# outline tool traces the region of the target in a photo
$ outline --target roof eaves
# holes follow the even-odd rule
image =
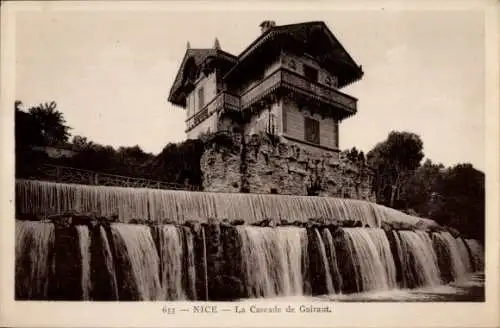
[[[335,42],[339,45],[342,51],[347,55],[349,59],[359,71],[361,75],[363,72],[361,68],[352,57],[350,54],[341,43],[335,36],[332,32],[324,22],[320,22],[324,30],[326,30],[327,35]]]

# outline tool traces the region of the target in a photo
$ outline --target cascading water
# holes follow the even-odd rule
[[[203,258],[203,265],[204,281],[205,289],[204,287],[205,296],[205,300],[209,300],[208,287],[208,283],[207,260],[206,238],[205,230],[203,226],[202,228],[202,238]]]
[[[247,298],[330,295],[334,297],[371,292],[387,292],[399,288],[435,287],[453,280],[458,280],[484,268],[483,247],[477,240],[456,238],[447,232],[429,232],[424,230],[436,226],[433,221],[416,218],[386,207],[362,201],[321,197],[237,194],[225,194],[70,185],[45,182],[19,181],[17,185],[18,213],[44,216],[73,210],[107,216],[118,215],[120,222],[103,221],[97,218],[66,220],[71,214],[42,221],[16,221],[16,298],[28,300],[40,299],[75,300],[229,300]],[[279,223],[276,227],[250,225],[270,218]],[[396,223],[413,230],[388,230],[384,223]],[[142,224],[125,223],[127,219],[138,219]],[[244,224],[222,220],[243,220]],[[224,291],[230,289],[238,291],[231,294]],[[450,273],[450,279],[445,278],[447,269]]]
[[[390,244],[386,234],[383,230],[379,229],[366,229],[376,247],[378,252],[379,257],[385,269],[385,274],[387,278],[388,289],[393,289],[397,287],[395,261],[391,251]]]
[[[149,227],[140,225],[118,224],[112,224],[111,229],[114,239],[116,249],[120,252],[124,252],[123,257],[129,261],[130,271],[132,277],[131,281],[137,289],[139,300],[157,300],[161,298],[160,290],[159,271],[159,259]]]
[[[81,279],[82,293],[83,300],[89,300],[91,292],[90,261],[90,238],[89,231],[88,227],[84,226],[77,226],[77,232],[79,241],[81,260],[82,275]]]
[[[187,271],[188,281],[188,286],[191,292],[191,296],[190,294],[191,299],[197,299],[196,284],[196,271],[194,253],[194,239],[192,232],[188,228],[184,227],[184,231],[186,242]]]
[[[325,277],[326,289],[328,294],[333,294],[335,291],[333,284],[333,280],[331,272],[330,265],[326,251],[326,248],[318,229],[314,229],[315,234],[317,239],[316,240],[318,244],[318,249],[319,249],[322,262],[325,273]]]
[[[338,262],[334,243],[332,235],[329,229],[323,229],[322,233],[328,249],[330,257],[331,273],[333,282],[335,283],[336,288],[336,292],[340,292],[342,289],[342,277],[338,266]]]
[[[110,289],[110,298],[117,300],[119,299],[118,286],[116,275],[114,262],[112,253],[110,245],[104,228],[99,226],[99,231],[103,253],[105,268],[106,266],[107,276],[109,277]]]
[[[470,272],[470,267],[464,263],[464,258],[461,252],[458,240],[453,237],[449,232],[441,232],[436,234],[441,237],[446,244],[448,253],[450,257],[453,278],[456,282],[462,279]],[[466,248],[464,252],[467,252]]]
[[[16,259],[16,298],[23,299],[47,299],[49,286],[49,281],[54,269],[54,260],[51,254],[54,244],[54,225],[49,223],[25,221],[26,222],[16,222],[16,244],[15,251]]]
[[[179,228],[172,225],[164,225],[159,227],[159,241],[161,265],[161,280],[163,297],[167,300],[186,300],[186,293],[183,287],[183,283],[182,279],[183,273],[183,263],[184,255],[182,245],[182,236],[181,231]]]
[[[238,226],[237,229],[241,237],[242,243],[242,251],[243,265],[246,285],[249,292],[249,297],[263,297],[303,295],[302,280],[302,260],[304,245],[303,245],[307,238],[305,229],[295,228],[277,228],[277,229],[242,226]]]
[[[484,269],[484,253],[483,248],[480,243],[476,240],[472,239],[466,239],[465,241],[471,251],[473,265],[474,269],[473,271],[480,271]]]
[[[368,291],[375,290],[386,290],[395,287],[395,267],[393,257],[386,254],[391,251],[387,238],[382,230],[373,231],[370,234],[370,229],[358,228],[343,228],[353,251],[351,256],[356,258],[356,261],[359,265],[359,279],[362,284],[362,290]]]
[[[437,257],[433,248],[432,241],[425,231],[393,231],[398,241],[398,255],[402,264],[405,280],[403,287],[437,286],[441,284],[441,280],[437,261]],[[413,281],[409,281],[408,277],[412,277]]]
[[[209,218],[228,218],[244,220],[248,224],[271,218],[278,220],[289,219],[302,222],[306,222],[312,218],[336,218],[336,220],[354,220],[371,227],[380,227],[382,221],[402,223],[415,226],[436,226],[434,221],[411,216],[392,209],[365,201],[339,198],[274,195],[222,193],[195,192],[131,188],[65,184],[42,181],[16,180],[17,205],[20,212],[26,214],[57,214],[74,211],[81,212],[93,212],[99,215],[109,217],[116,215],[122,220],[129,219],[148,219],[154,222],[169,222],[182,223],[188,220],[205,221]]]
[[[468,247],[465,242],[461,237],[456,237],[456,242],[459,254],[465,269],[465,275],[466,275],[472,271],[471,258]]]

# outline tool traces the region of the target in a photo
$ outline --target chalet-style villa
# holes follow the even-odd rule
[[[264,21],[261,25],[262,34],[240,54],[236,56],[222,50],[216,38],[213,49],[194,49],[188,46],[168,98],[170,102],[186,109],[187,113],[186,121],[188,138],[196,138],[203,133],[220,131],[243,132],[247,135],[263,132],[281,136],[289,142],[296,143],[310,150],[331,151],[338,152],[339,142],[339,123],[357,112],[357,99],[340,91],[345,86],[361,79],[363,72],[323,22],[310,22],[278,26],[272,21]]]

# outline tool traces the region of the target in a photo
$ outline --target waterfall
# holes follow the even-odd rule
[[[205,300],[209,300],[208,281],[208,277],[207,266],[208,268],[207,261],[207,255],[206,240],[205,229],[206,228],[202,227],[202,235],[203,255],[203,260],[204,278],[205,296]]]
[[[74,211],[81,212],[93,212],[99,215],[109,217],[116,214],[122,222],[128,219],[149,219],[155,222],[171,222],[182,223],[188,220],[205,221],[209,218],[223,218],[240,219],[249,224],[271,218],[278,220],[292,219],[297,221],[306,222],[311,218],[324,218],[330,220],[356,220],[367,226],[380,228],[381,222],[397,222],[415,226],[436,226],[435,221],[414,217],[392,209],[366,201],[327,197],[314,197],[300,196],[197,192],[118,187],[66,184],[42,181],[16,180],[16,190],[19,212],[25,214],[57,214]]]
[[[86,226],[56,226],[49,222],[16,221],[16,299],[36,299],[127,300],[195,300],[204,293],[201,298],[212,300],[216,297],[226,300],[219,292],[225,288],[243,286],[239,295],[244,298],[277,297],[309,295],[314,295],[377,292],[382,292],[397,288],[395,261],[401,269],[401,287],[408,288],[434,286],[467,276],[474,270],[481,270],[483,263],[482,246],[475,240],[455,238],[446,232],[436,232],[431,235],[424,231],[393,231],[388,235],[380,228],[305,228],[281,226],[275,228],[241,225],[233,227],[210,225],[197,229],[187,226],[155,225],[154,234],[149,226],[118,223],[108,227],[101,226],[91,230]],[[62,241],[75,235],[74,254],[75,260],[70,256],[59,256],[54,243],[58,240]],[[449,270],[452,279],[442,278],[443,270]],[[387,236],[394,236],[392,250]],[[211,227],[209,233],[205,236],[206,227]],[[208,295],[208,280],[212,289]],[[463,261],[471,261],[468,267]]]
[[[138,292],[138,298],[141,300],[156,300],[161,297],[159,275],[159,259],[149,227],[140,225],[118,224],[112,224],[111,229],[116,249],[126,253],[126,257],[129,262],[132,276]]]
[[[465,241],[471,251],[472,257],[472,261],[474,265],[473,271],[482,271],[484,268],[484,253],[482,245],[476,240],[472,239],[466,239]]]
[[[391,251],[389,241],[385,232],[381,229],[366,229],[376,247],[381,261],[385,269],[385,273],[387,280],[388,288],[392,289],[397,287],[396,276],[396,272],[395,261]]]
[[[336,283],[336,291],[339,292],[342,290],[342,278],[338,265],[337,257],[334,243],[332,235],[329,229],[323,229],[322,233],[326,241],[326,246],[327,244],[330,256],[330,258],[331,270],[333,282]]]
[[[212,193],[61,184],[49,182],[18,180],[16,184],[18,215],[32,214],[45,216],[70,211],[91,212],[99,216],[118,216],[119,222],[107,222],[80,215],[71,220],[50,218],[43,221],[16,221],[16,299],[31,300],[139,300],[143,301],[176,300],[233,300],[243,298],[279,297],[334,294],[336,298],[350,293],[383,292],[401,287],[405,289],[436,286],[468,277],[471,272],[484,270],[483,246],[476,240],[453,237],[450,233],[428,228],[434,226],[435,222],[410,216],[401,212],[365,201],[322,197]],[[251,225],[265,220],[275,222],[277,227]],[[385,223],[396,223],[388,227],[413,230],[387,230]],[[136,219],[144,224],[125,223],[130,219]],[[342,220],[357,221],[355,229],[352,221],[342,225]]]
[[[333,286],[333,280],[331,272],[330,265],[326,252],[326,249],[324,243],[318,230],[319,229],[314,229],[318,246],[323,264],[323,265],[325,272],[325,280],[327,292],[329,294],[334,294],[335,290]]]
[[[80,248],[81,262],[82,273],[81,280],[81,284],[83,300],[90,300],[91,287],[90,266],[90,239],[89,230],[87,226],[80,225],[76,227],[79,241]]]
[[[356,258],[356,262],[359,266],[359,278],[361,281],[363,291],[379,290],[386,290],[395,286],[395,267],[393,257],[387,255],[390,251],[389,243],[383,230],[369,232],[372,229],[360,228],[343,228],[353,251],[352,256]]]
[[[47,223],[28,221],[16,221],[15,229],[16,235],[16,245],[15,249],[16,263],[16,281],[15,285],[16,299],[47,299],[49,286],[49,281],[55,267],[54,258],[49,255],[54,246],[54,240],[55,236],[53,224]]]
[[[114,262],[110,245],[104,228],[101,226],[99,229],[101,240],[103,250],[104,260],[107,272],[111,280],[110,283],[111,287],[112,295],[111,294],[112,299],[118,300],[119,297],[117,280],[116,275]]]
[[[443,239],[446,244],[449,256],[450,256],[451,266],[454,281],[459,281],[465,277],[468,271],[466,266],[463,260],[464,260],[463,256],[459,247],[460,247],[458,241],[448,232],[440,232],[438,235]],[[467,252],[466,248],[464,252]]]
[[[473,269],[472,270],[471,259],[471,255],[470,255],[468,247],[465,242],[461,237],[456,237],[456,242],[459,254],[461,259],[464,266],[465,271],[467,274],[472,273]]]
[[[183,268],[183,263],[184,255],[182,245],[182,235],[180,229],[172,225],[164,225],[159,227],[159,242],[161,266],[161,272],[162,298],[166,300],[186,300],[186,295],[182,284]]]
[[[242,242],[242,251],[243,265],[247,287],[250,297],[290,296],[303,294],[302,267],[302,260],[304,244],[307,237],[305,229],[292,227],[266,228],[243,226],[238,226],[237,230],[240,235]]]
[[[397,241],[398,247],[398,255],[401,261],[405,278],[404,287],[429,286],[438,286],[441,282],[440,274],[437,261],[437,257],[434,251],[431,238],[423,231],[393,231]],[[412,286],[414,284],[417,286]]]
[[[196,272],[195,265],[194,248],[194,244],[193,235],[190,229],[184,226],[184,231],[186,242],[187,271],[188,281],[188,287],[191,292],[191,299],[195,300],[197,299],[196,286]]]

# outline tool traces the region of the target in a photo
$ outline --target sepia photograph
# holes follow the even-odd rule
[[[12,215],[13,235],[13,296],[15,301],[100,302],[164,302],[160,311],[174,315],[176,302],[194,302],[185,312],[222,312],[208,302],[221,302],[230,311],[263,314],[293,312],[308,314],[335,312],[335,303],[486,303],[485,286],[498,277],[486,275],[486,258],[491,249],[486,236],[488,162],[487,157],[486,39],[484,10],[327,10],[317,7],[281,6],[277,9],[228,10],[160,2],[139,10],[129,10],[134,2],[116,2],[102,8],[83,1],[74,10],[50,1],[35,4],[11,1],[17,9],[9,12],[13,49],[10,108],[1,108],[12,113],[13,157]],[[236,306],[249,301],[272,301],[273,305]]]

